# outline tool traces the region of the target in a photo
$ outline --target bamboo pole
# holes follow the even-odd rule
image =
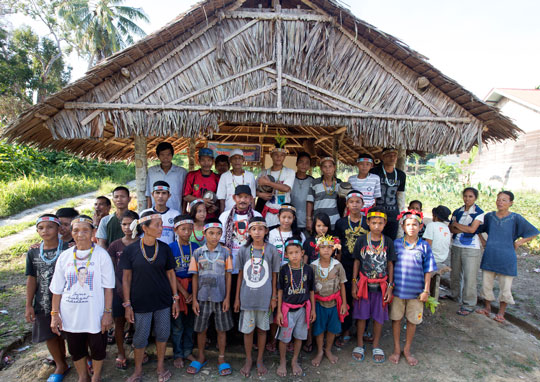
[[[277,86],[277,104],[278,114],[282,107],[282,69],[283,62],[282,57],[283,53],[282,52],[283,48],[282,43],[282,20],[278,17],[275,22],[276,26],[276,36],[275,40],[276,46],[276,64],[277,74],[276,78]],[[276,13],[279,15],[281,12],[281,7],[278,3],[275,6]]]
[[[196,139],[194,138],[190,138],[189,145],[188,153],[189,165],[189,171],[194,171],[195,167],[195,159],[196,143]]]
[[[399,148],[398,151],[398,159],[396,163],[396,167],[404,172],[406,172],[406,150],[402,148]]]
[[[145,136],[137,135],[134,138],[134,155],[136,171],[136,186],[137,204],[139,213],[146,208],[146,194],[147,172],[147,140]]]

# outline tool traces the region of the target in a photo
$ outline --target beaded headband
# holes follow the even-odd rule
[[[290,241],[286,241],[284,247],[286,248],[290,245],[297,245],[301,247],[302,247],[302,245],[301,241],[297,240],[288,240]]]
[[[274,147],[271,151],[271,153],[278,152],[279,152],[283,153],[288,154],[288,150],[285,148],[280,148]]]
[[[43,216],[44,217],[39,217],[36,222],[36,226],[40,223],[44,221],[48,221],[53,222],[59,225],[60,225],[60,223],[59,219],[55,217]]]
[[[137,220],[137,224],[141,224],[147,221],[154,219],[161,219],[161,215],[159,214],[151,214],[153,215],[148,215]]]
[[[76,218],[71,221],[71,226],[72,226],[76,223],[85,223],[90,224],[93,229],[94,227],[94,223],[92,219],[87,218],[83,217],[78,217],[80,218]]]
[[[204,203],[204,200],[202,199],[197,199],[193,200],[193,201],[189,203],[190,209],[191,210],[196,204],[200,203]]]
[[[161,185],[158,185],[153,187],[153,191],[169,191],[170,193],[170,187]]]
[[[401,212],[398,216],[397,219],[401,225],[406,219],[408,219],[412,218],[416,220],[421,224],[423,223],[423,213],[415,210],[409,210]]]
[[[205,231],[210,228],[218,228],[222,230],[223,230],[223,227],[221,223],[214,222],[212,223],[208,223],[204,225],[203,230],[204,231]]]
[[[263,227],[267,228],[267,225],[265,221],[255,221],[248,224],[248,230],[255,226],[265,226]]]
[[[335,162],[334,158],[330,157],[323,157],[320,161],[320,165],[326,161],[330,161],[334,163],[335,163]]]
[[[280,210],[291,210],[296,213],[296,208],[294,206],[290,205],[281,205],[280,208]]]
[[[349,193],[346,197],[347,202],[350,198],[354,197],[358,197],[362,199],[363,201],[363,195],[359,192],[355,192],[353,193]]]
[[[176,228],[181,225],[186,224],[194,224],[194,221],[191,219],[184,219],[186,220],[181,220],[177,222],[174,224],[174,228]]]
[[[369,158],[361,157],[363,158],[359,158],[355,161],[358,163],[363,162],[368,162],[373,163],[373,159]]]
[[[368,219],[372,217],[380,217],[385,219],[386,220],[387,220],[387,216],[386,213],[377,211],[370,211],[372,212],[368,212],[367,217]]]

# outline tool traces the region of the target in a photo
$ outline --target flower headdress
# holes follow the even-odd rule
[[[418,211],[409,209],[410,210],[403,211],[398,215],[397,219],[401,225],[406,219],[412,218],[416,219],[421,225],[423,222],[423,213]]]
[[[327,236],[322,236],[316,239],[316,243],[315,248],[316,252],[318,252],[321,246],[329,246],[333,247],[337,244],[340,244],[340,241],[338,237],[334,237],[330,235],[325,235]]]
[[[284,136],[280,136],[278,132],[275,138],[276,142],[276,148],[275,146],[272,150],[272,152],[283,152],[287,155],[288,151],[285,147],[287,140]]]

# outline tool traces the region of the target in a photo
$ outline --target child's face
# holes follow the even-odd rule
[[[335,166],[333,162],[329,160],[322,162],[321,166],[321,171],[324,176],[329,177],[333,177],[335,173]]]
[[[249,230],[249,235],[252,237],[253,241],[259,243],[264,241],[264,238],[267,232],[267,228],[261,225],[254,225],[256,226],[252,226]]]
[[[124,190],[119,190],[113,193],[113,202],[116,208],[121,210],[129,208],[128,207],[129,203],[131,199],[128,195]]]
[[[351,196],[347,201],[347,207],[350,212],[359,213],[363,207],[364,204],[362,199],[356,196]]]
[[[303,252],[304,252],[300,246],[296,245],[288,245],[286,248],[286,254],[289,261],[293,266],[298,266],[301,262],[301,260],[303,256]]]
[[[363,161],[357,163],[357,167],[360,175],[364,176],[363,177],[367,176],[369,172],[372,168],[373,167],[373,163],[371,162]]]
[[[182,242],[188,242],[190,241],[190,237],[193,231],[193,225],[191,224],[186,223],[179,226],[175,229],[175,232]]]
[[[121,227],[122,231],[126,237],[131,237],[132,233],[132,231],[130,228],[130,226],[133,221],[133,219],[126,217],[124,217],[121,222]]]
[[[330,259],[332,255],[333,251],[333,246],[321,246],[323,247],[319,247],[319,253],[320,257],[326,260]]]
[[[367,221],[367,223],[370,229],[370,232],[377,234],[381,234],[383,230],[386,223],[385,219],[381,217],[370,217]]]
[[[222,235],[222,230],[219,228],[208,228],[204,233],[207,243],[211,246],[217,246]]]
[[[496,202],[497,209],[500,211],[504,211],[509,209],[512,205],[513,203],[508,195],[503,193],[499,193],[497,197]]]
[[[201,204],[199,204],[197,208],[195,217],[196,221],[202,222],[206,219],[207,211],[205,206],[202,202]]]
[[[41,238],[43,240],[52,240],[57,238],[58,236],[59,229],[59,225],[53,222],[49,221],[42,221],[37,225],[36,229],[38,234]]]
[[[282,165],[286,157],[286,154],[283,152],[274,152],[271,154],[271,158],[273,162],[273,164],[278,166]]]
[[[318,236],[321,236],[326,235],[327,231],[328,233],[328,228],[321,220],[317,219],[315,225],[315,230]]]
[[[309,158],[304,156],[297,160],[297,171],[301,173],[307,173],[309,170],[311,166],[310,160]]]
[[[410,219],[406,219],[403,223],[403,228],[406,235],[412,237],[417,237],[419,232],[421,228],[421,224],[414,218],[408,218]]]
[[[413,202],[415,203],[411,203],[408,208],[410,209],[408,210],[414,210],[418,212],[422,212],[422,209],[419,203]]]
[[[161,190],[157,190],[152,192],[152,195],[154,199],[157,206],[165,206],[170,196],[170,195],[169,191]]]
[[[290,230],[292,226],[294,220],[294,216],[292,212],[290,211],[282,211],[279,215],[279,219],[281,228],[286,230]]]
[[[211,171],[212,165],[213,167],[213,162],[214,162],[212,158],[208,156],[204,156],[199,158],[199,163],[202,170],[207,171]]]

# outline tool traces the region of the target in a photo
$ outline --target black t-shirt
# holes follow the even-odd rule
[[[377,202],[376,205],[385,209],[386,213],[390,216],[395,217],[399,214],[399,210],[397,202],[397,192],[401,192],[405,191],[406,178],[406,174],[402,171],[396,168],[394,171],[385,174],[382,164],[381,166],[374,167],[370,172],[379,176],[381,188],[381,198],[377,198]]]
[[[318,255],[315,249],[316,242],[314,237],[311,237],[304,241],[303,248],[306,256],[308,256],[308,264],[310,264],[314,261],[318,259]]]
[[[380,241],[371,241],[371,248],[368,246],[367,235],[362,235],[356,242],[354,249],[353,255],[355,259],[360,261],[360,272],[367,277],[371,279],[377,279],[384,278],[387,274],[388,269],[387,266],[388,261],[396,262],[397,258],[393,241],[388,236],[384,236],[384,244],[382,250],[377,254],[374,250],[380,245]],[[377,284],[368,284],[368,289],[375,291],[380,290],[380,286]]]
[[[139,240],[125,248],[121,257],[119,265],[120,269],[132,270],[132,279],[130,291],[130,299],[134,312],[141,313],[154,312],[171,306],[173,301],[172,298],[172,292],[166,272],[175,268],[175,261],[170,247],[165,243],[157,240],[158,246],[158,252],[156,260],[152,263],[148,262],[143,255],[140,246],[140,240]],[[145,246],[146,255],[150,258],[154,256],[155,246]]]
[[[362,216],[361,220],[358,222],[349,221],[349,217],[343,217],[336,222],[335,231],[341,242],[342,247],[341,254],[341,262],[346,272],[347,279],[351,281],[352,277],[354,259],[352,254],[357,239],[368,232],[369,228],[367,224],[366,219]]]
[[[280,269],[278,281],[278,289],[283,290],[283,294],[282,301],[291,304],[301,304],[310,299],[310,292],[313,291],[314,281],[314,274],[311,266],[302,263],[303,269],[293,269],[292,272],[293,282],[291,282],[291,269],[289,264],[285,264]]]

